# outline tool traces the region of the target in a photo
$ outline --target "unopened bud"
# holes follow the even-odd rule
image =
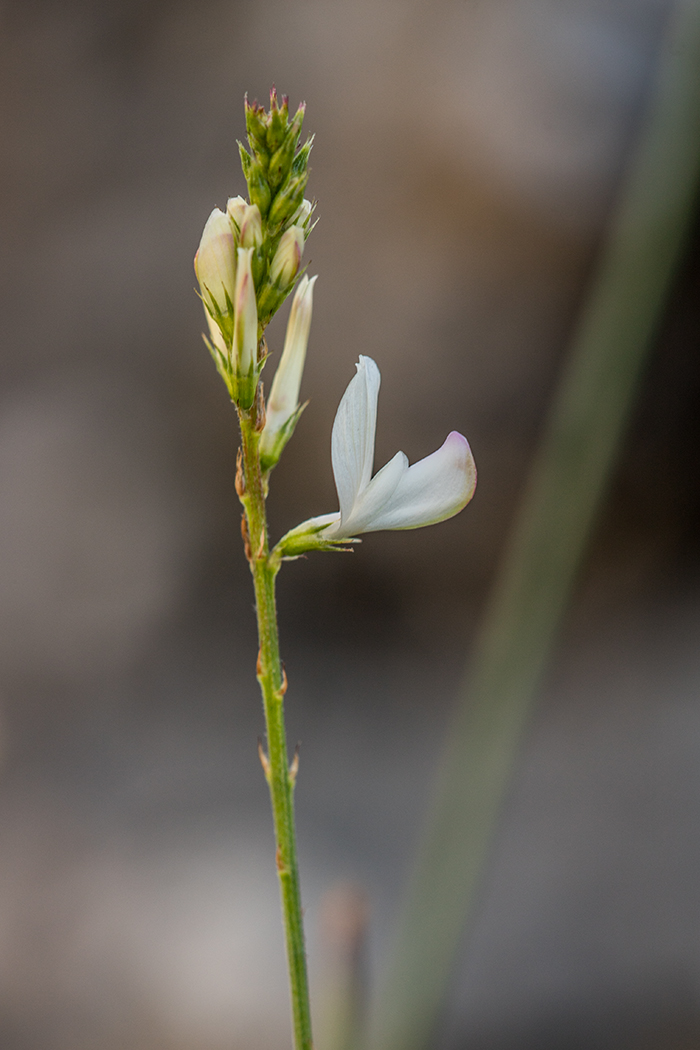
[[[290,218],[299,208],[303,201],[304,190],[308,181],[308,171],[304,170],[300,174],[294,175],[282,186],[269,207],[268,223],[272,226],[277,226]]]
[[[251,147],[257,155],[264,154],[268,152],[267,141],[267,116],[263,106],[254,101],[251,105],[246,94],[244,103],[247,135]]]
[[[304,276],[300,282],[293,301],[288,323],[283,353],[275,375],[267,405],[267,417],[261,440],[261,456],[267,469],[275,464],[292,433],[300,412],[298,401],[309,336],[312,313],[313,289],[316,279]]]
[[[255,289],[251,269],[252,248],[239,248],[237,252],[237,268],[235,292],[235,314],[233,332],[233,342],[231,358],[233,367],[239,377],[244,377],[251,374],[257,359],[258,331],[258,324]]]
[[[230,316],[234,297],[236,275],[235,244],[231,225],[226,214],[215,208],[206,223],[194,262],[195,272],[200,285],[201,293],[207,309],[216,320]]]
[[[282,287],[287,287],[294,279],[300,267],[305,240],[303,228],[297,226],[293,226],[285,231],[281,238],[270,267],[270,280]]]
[[[303,112],[298,115],[300,119],[295,118],[281,143],[269,159],[268,168],[268,180],[272,189],[276,189],[290,174],[295,156],[303,117]]]
[[[227,203],[227,213],[235,228],[237,237],[240,233],[246,211],[249,206],[248,203],[242,196],[239,195],[229,199]]]
[[[301,204],[298,210],[295,214],[292,219],[293,224],[303,227],[305,226],[312,213],[314,207],[311,201],[304,199]]]
[[[251,203],[258,205],[262,216],[266,215],[269,209],[271,200],[271,191],[260,162],[249,155],[241,143],[239,141],[239,150],[243,172],[247,182],[249,195]]]
[[[255,204],[247,205],[243,215],[240,227],[240,246],[245,248],[258,247],[262,244],[263,239],[262,222],[259,207]]]
[[[272,152],[279,148],[286,134],[288,127],[288,96],[282,95],[282,105],[279,106],[276,88],[272,87],[270,94],[270,102],[269,115],[267,121],[267,142],[268,150]]]

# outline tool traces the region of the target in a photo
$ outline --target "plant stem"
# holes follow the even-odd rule
[[[259,449],[261,408],[255,403],[250,410],[238,409],[243,444],[236,481],[237,490],[245,511],[243,528],[246,553],[254,580],[260,650],[258,658],[257,675],[262,694],[266,724],[268,755],[264,755],[261,746],[261,760],[270,791],[276,843],[276,859],[280,888],[289,975],[295,1050],[313,1050],[305,948],[295,835],[293,797],[296,772],[296,760],[289,769],[283,704],[286,682],[280,659],[275,597],[275,581],[280,562],[270,558],[265,507],[265,482],[260,464]]]

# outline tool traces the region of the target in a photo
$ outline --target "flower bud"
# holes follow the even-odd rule
[[[304,199],[292,219],[293,224],[304,228],[312,213],[314,207],[311,201]]]
[[[287,327],[283,353],[275,375],[267,405],[266,421],[261,440],[261,456],[267,470],[276,463],[293,430],[300,413],[298,399],[309,336],[312,313],[313,287],[316,279],[303,276],[294,297]]]
[[[231,357],[232,365],[239,378],[251,374],[257,359],[258,333],[258,322],[255,289],[251,269],[251,258],[254,248],[239,248],[237,252],[237,268],[235,292],[235,315],[233,331],[233,343]]]
[[[268,168],[268,180],[273,191],[290,176],[297,148],[301,124],[302,123],[295,118],[282,142],[269,159]]]
[[[270,267],[270,278],[272,282],[286,288],[294,279],[300,267],[305,239],[303,229],[299,226],[291,226],[282,236]]]
[[[244,104],[247,136],[251,147],[257,155],[268,153],[267,140],[267,116],[263,106],[254,101],[251,105],[246,94]]]
[[[247,205],[243,216],[240,228],[240,246],[245,248],[260,247],[263,240],[262,222],[261,218],[260,211],[257,205]]]
[[[237,239],[245,216],[246,210],[249,206],[247,202],[242,196],[239,195],[229,199],[227,203],[227,213],[235,228],[235,235]]]
[[[289,125],[288,116],[288,96],[282,95],[282,105],[279,106],[276,89],[274,86],[270,92],[270,102],[269,115],[267,119],[267,147],[270,152],[274,152],[281,144],[288,130]],[[298,107],[301,112],[301,120],[303,120],[305,105]]]
[[[220,209],[215,208],[207,220],[194,262],[195,271],[206,307],[216,321],[230,317],[234,296],[236,276],[235,243],[229,219]]]
[[[288,220],[299,208],[303,201],[304,190],[308,181],[308,171],[304,170],[300,174],[292,176],[280,189],[269,207],[268,223],[272,226],[276,226]]]
[[[258,205],[262,216],[266,215],[269,209],[271,200],[271,190],[264,173],[261,163],[251,157],[239,141],[239,151],[243,172],[247,182],[249,195],[251,203]]]

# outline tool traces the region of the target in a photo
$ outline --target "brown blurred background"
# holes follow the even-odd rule
[[[359,352],[374,356],[383,373],[376,465],[402,448],[412,461],[434,450],[452,428],[468,435],[480,469],[478,496],[464,515],[431,530],[369,536],[352,556],[317,556],[285,567],[279,585],[291,739],[303,741],[297,815],[313,989],[322,1003],[326,962],[320,901],[340,879],[362,885],[370,903],[369,976],[381,966],[446,719],[623,169],[641,119],[667,11],[666,0],[304,0],[298,3],[9,0],[0,6],[2,390],[0,408],[0,1035],[1,1050],[256,1050],[290,1044],[268,801],[255,747],[263,726],[257,691],[251,585],[240,547],[234,489],[235,418],[202,341],[192,258],[209,211],[244,189],[234,140],[243,137],[243,92],[264,100],[271,84],[308,104],[306,128],[316,134],[310,185],[321,220],[306,248],[311,272],[320,274],[303,395],[312,401],[274,478],[270,512],[274,534],[337,505],[330,467],[330,426]],[[454,982],[442,1043],[479,1049],[700,1047],[699,763],[698,653],[698,251],[692,248],[676,289],[558,657],[524,746],[476,923]],[[269,343],[280,350],[284,320],[276,319]]]

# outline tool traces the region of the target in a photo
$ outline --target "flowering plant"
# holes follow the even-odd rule
[[[229,200],[225,212],[215,207],[206,223],[194,263],[209,332],[203,337],[237,411],[241,435],[235,487],[243,507],[242,528],[245,552],[253,575],[260,647],[257,668],[266,720],[267,752],[260,746],[260,758],[270,791],[277,848],[276,856],[285,929],[296,1050],[312,1050],[311,1025],[294,821],[293,794],[299,758],[289,764],[282,706],[287,685],[280,659],[274,586],[282,561],[312,550],[343,550],[362,533],[387,529],[411,529],[443,521],[460,511],[472,498],[477,477],[467,439],[453,430],[439,450],[411,466],[401,451],[372,477],[380,372],[372,358],[362,356],[339,406],[331,434],[332,463],[340,511],[303,521],[270,549],[265,506],[271,471],[276,466],[305,406],[298,401],[310,330],[315,281],[301,272],[304,245],[313,227],[314,204],[304,198],[312,139],[299,146],[305,105],[290,120],[287,97],[279,101],[273,88],[269,109],[245,102],[248,150],[238,144],[250,200],[238,196]],[[264,333],[269,321],[295,287],[284,347],[266,404],[261,377],[269,355]]]

